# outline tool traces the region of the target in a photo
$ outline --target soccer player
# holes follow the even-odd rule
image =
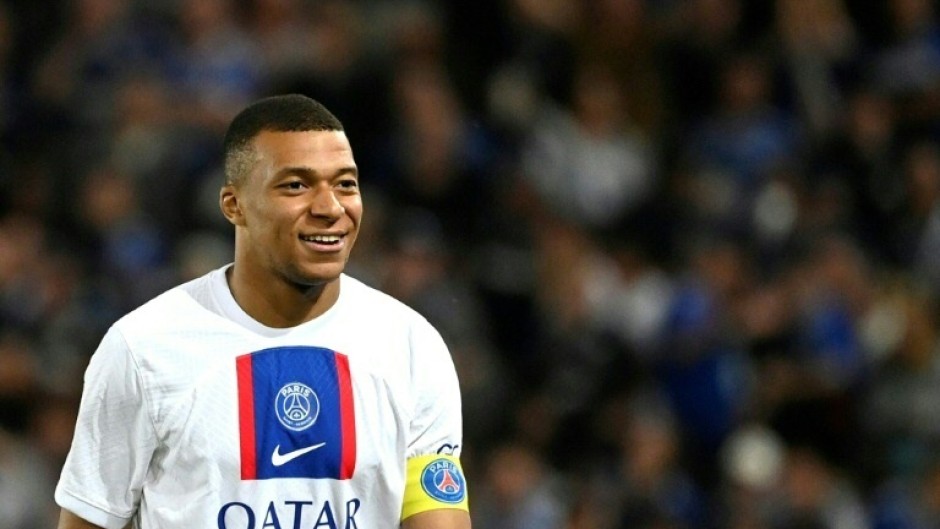
[[[236,231],[234,263],[164,293],[117,321],[108,331],[88,366],[76,431],[54,498],[62,508],[59,529],[101,528],[184,529],[469,529],[466,483],[459,462],[462,428],[458,382],[450,354],[438,332],[412,309],[342,273],[360,228],[363,212],[357,167],[341,122],[319,103],[301,95],[283,95],[258,100],[234,118],[225,136],[225,182],[220,191],[220,207]]]

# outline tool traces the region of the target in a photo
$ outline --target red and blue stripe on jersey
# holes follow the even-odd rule
[[[303,346],[268,348],[236,357],[242,480],[282,478],[328,478],[344,480],[352,477],[356,460],[355,416],[348,356],[326,348]]]

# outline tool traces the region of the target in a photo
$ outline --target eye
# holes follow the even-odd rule
[[[348,179],[343,179],[338,182],[338,186],[343,189],[348,190],[354,190],[358,188],[358,181],[352,178],[346,178]]]
[[[296,180],[288,181],[281,185],[281,187],[288,190],[295,191],[301,190],[306,187],[303,181]]]

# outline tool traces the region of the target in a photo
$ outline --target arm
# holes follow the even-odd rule
[[[61,508],[59,521],[56,529],[104,529],[99,526],[90,523],[72,513],[73,512]]]
[[[452,509],[439,509],[420,513],[405,519],[401,525],[402,529],[471,529],[471,520],[468,512],[462,510]]]
[[[61,509],[57,529],[105,529],[100,526],[95,525],[77,516],[73,513],[65,509]],[[132,528],[130,523],[123,529],[128,529]]]

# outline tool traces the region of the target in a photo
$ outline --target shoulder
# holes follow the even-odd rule
[[[344,302],[344,311],[349,317],[353,318],[376,337],[382,336],[391,343],[401,339],[412,355],[424,356],[430,354],[446,353],[447,348],[438,330],[420,313],[406,304],[390,295],[345,275],[342,284],[343,292],[340,296],[347,296]]]
[[[349,307],[361,313],[365,317],[379,317],[392,320],[397,323],[407,323],[420,326],[430,326],[426,318],[411,307],[388,294],[366,284],[350,276],[344,275],[342,281],[343,296],[348,296],[346,301]]]
[[[195,325],[214,313],[211,309],[211,285],[215,271],[200,277],[178,285],[158,295],[120,318],[113,326],[125,335],[149,334],[155,331],[161,331],[171,328],[183,328]]]

